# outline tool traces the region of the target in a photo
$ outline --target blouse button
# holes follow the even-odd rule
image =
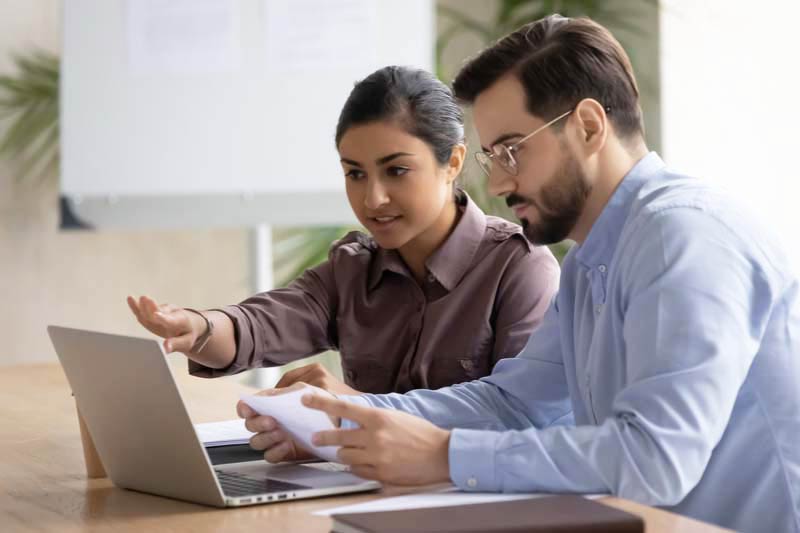
[[[471,488],[475,488],[477,485],[477,481],[474,477],[470,477],[467,481],[467,485]]]
[[[598,271],[602,273],[606,273],[607,269],[606,265],[605,265],[602,264],[598,266]]]

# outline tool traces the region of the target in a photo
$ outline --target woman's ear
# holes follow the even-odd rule
[[[459,175],[464,165],[467,149],[465,143],[459,143],[453,147],[447,168],[448,174],[447,179],[449,183],[453,183]]]

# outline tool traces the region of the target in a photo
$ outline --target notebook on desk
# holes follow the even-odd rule
[[[422,533],[468,532],[495,533],[522,532],[619,533],[643,533],[644,521],[640,517],[579,496],[559,495],[540,498],[443,507],[408,509],[393,511],[369,512],[332,515],[334,522],[332,531],[336,533]]]

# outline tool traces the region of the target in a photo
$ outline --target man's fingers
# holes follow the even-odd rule
[[[245,427],[247,430],[255,433],[272,431],[277,429],[280,427],[276,420],[272,417],[264,415],[259,415],[251,408],[242,402],[241,403],[254,414],[249,417],[245,417]]]
[[[341,429],[317,432],[312,437],[313,444],[320,446],[339,446],[355,448],[363,448],[366,443],[366,437],[364,429]]]
[[[357,448],[343,448],[338,449],[337,455],[338,459],[341,463],[352,467],[357,466],[372,466],[368,454],[365,450]]]
[[[370,407],[365,407],[331,397],[321,394],[306,394],[301,398],[302,403],[307,406],[314,409],[320,410],[333,417],[344,418],[354,421],[364,427],[370,426],[374,420],[378,409]]]
[[[237,401],[236,409],[237,415],[241,418],[249,419],[257,416],[257,412],[248,405],[243,401]],[[244,425],[247,426],[247,420]]]
[[[289,441],[290,437],[283,431],[279,429],[273,431],[257,433],[251,437],[249,443],[252,448],[258,450],[267,450],[280,444]]]
[[[279,445],[268,449],[264,454],[265,460],[271,463],[277,463],[289,460],[294,460],[296,457],[296,450],[294,446],[291,442],[287,441]]]
[[[357,476],[365,479],[374,480],[380,480],[375,467],[371,465],[352,465],[351,468],[351,473]]]

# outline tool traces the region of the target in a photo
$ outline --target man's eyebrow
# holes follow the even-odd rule
[[[523,137],[524,134],[513,132],[503,134],[498,137],[492,142],[490,146],[494,146],[501,143],[513,138]],[[485,152],[490,152],[487,148],[481,145],[481,149]]]

